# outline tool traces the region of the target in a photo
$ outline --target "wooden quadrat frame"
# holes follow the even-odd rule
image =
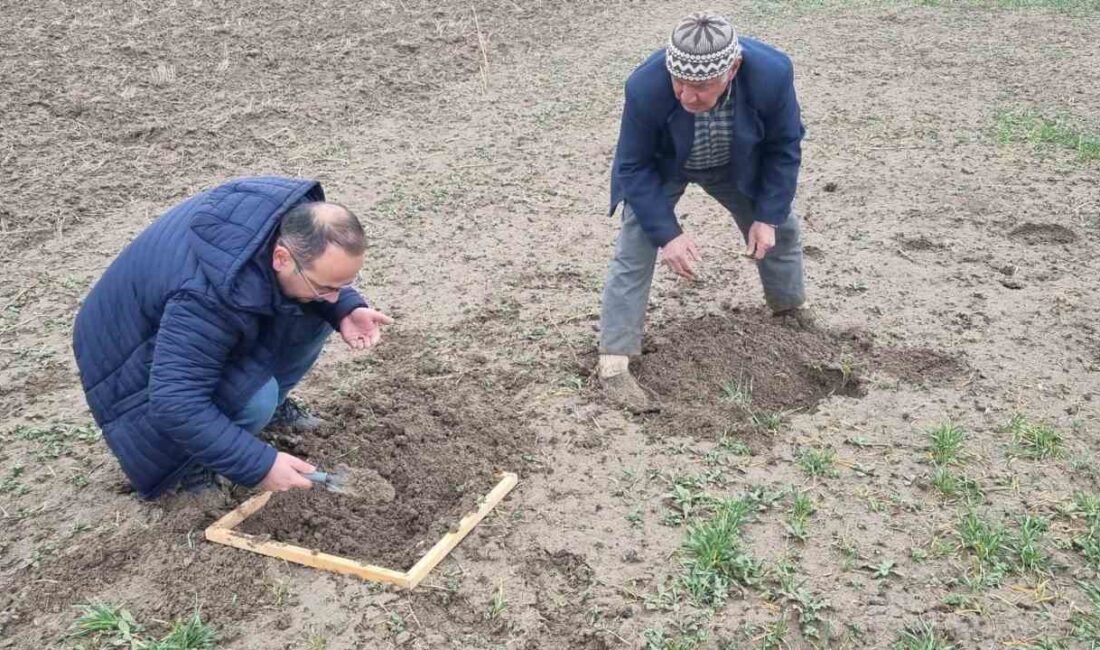
[[[244,520],[261,510],[272,497],[273,492],[264,492],[253,496],[209,526],[205,531],[205,537],[209,541],[315,568],[359,577],[363,579],[391,584],[407,589],[414,589],[513,488],[519,480],[515,473],[501,472],[498,476],[499,482],[479,503],[478,509],[465,515],[454,530],[449,532],[409,569],[403,572],[358,562],[351,559],[281,542],[267,540],[235,530]]]

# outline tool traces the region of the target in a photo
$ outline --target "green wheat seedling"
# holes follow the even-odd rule
[[[742,372],[735,380],[727,381],[721,385],[722,399],[732,403],[746,410],[751,410],[752,400],[752,379],[750,375],[747,379]]]
[[[781,612],[780,618],[766,626],[765,630],[760,642],[760,646],[761,650],[777,650],[788,647],[786,639],[789,629],[785,614]]]
[[[1011,539],[1009,545],[1018,572],[1039,572],[1046,571],[1050,564],[1049,559],[1043,549],[1043,538],[1049,527],[1049,523],[1044,519],[1025,514],[1017,520],[1017,532]]]
[[[1025,514],[1014,519],[1015,525],[1011,530],[1002,523],[988,520],[970,510],[959,521],[957,531],[961,546],[972,554],[977,570],[976,577],[966,579],[978,589],[997,585],[1007,573],[1043,573],[1049,570],[1050,558],[1046,550],[1045,536],[1049,528],[1049,522],[1045,519]]]
[[[107,636],[130,645],[134,637],[141,629],[128,610],[100,603],[93,603],[79,606],[81,613],[74,624],[73,629],[69,635],[70,638]]]
[[[787,532],[791,537],[800,541],[805,541],[808,536],[807,525],[809,517],[816,511],[816,507],[811,496],[805,492],[796,492],[793,498],[791,508],[785,525]]]
[[[961,427],[949,422],[945,422],[929,429],[928,433],[931,444],[930,451],[933,464],[939,467],[945,467],[951,464],[956,464],[959,460],[961,449],[966,436],[965,432]]]
[[[947,467],[936,467],[933,471],[931,477],[931,485],[946,498],[963,498],[969,502],[980,502],[983,496],[980,486],[974,480],[956,473]]]
[[[710,518],[689,527],[683,546],[683,560],[685,571],[679,579],[679,586],[700,606],[719,606],[724,603],[733,585],[752,585],[760,573],[760,566],[744,546],[740,536],[741,530],[755,506],[747,498],[724,500],[716,505],[715,512]]]
[[[754,413],[751,417],[751,425],[758,430],[773,432],[777,431],[781,428],[783,421],[783,415],[780,413]]]
[[[1086,493],[1077,493],[1074,497],[1074,508],[1081,513],[1085,521],[1086,527],[1084,533],[1073,538],[1073,545],[1079,549],[1092,569],[1100,572],[1100,498]]]
[[[889,646],[890,650],[956,650],[956,647],[941,637],[930,623],[921,620],[902,630],[895,641]]]
[[[1041,460],[1059,457],[1062,453],[1062,435],[1050,425],[1029,422],[1023,415],[1016,414],[1004,428],[1013,435],[1013,441],[1018,451],[1019,455],[1036,460]]]
[[[1074,639],[1081,642],[1083,647],[1093,650],[1100,650],[1100,583],[1088,583],[1080,581],[1076,584],[1085,594],[1089,601],[1090,606],[1086,609],[1077,610],[1071,617],[1072,633]]]
[[[834,465],[836,455],[834,451],[830,449],[821,449],[809,448],[802,451],[798,459],[798,464],[805,473],[812,477],[822,477],[827,476],[832,477],[838,475]]]
[[[974,557],[979,579],[982,584],[994,585],[999,583],[1008,568],[1007,558],[1008,554],[1008,532],[1002,524],[986,520],[971,510],[961,518],[957,527],[957,532],[961,546],[969,551]]]
[[[503,588],[503,583],[498,585],[498,589],[494,592],[484,616],[485,620],[492,621],[499,619],[506,610],[508,606],[507,600],[505,598]]]
[[[214,629],[201,620],[200,614],[196,611],[192,616],[185,620],[176,622],[167,636],[162,640],[151,645],[145,646],[145,650],[214,650],[216,646],[216,635]]]
[[[1100,134],[1085,127],[1081,119],[1063,112],[1051,117],[1032,109],[998,111],[994,117],[997,138],[1001,143],[1026,142],[1034,146],[1051,145],[1074,152],[1080,160],[1091,161],[1100,160]]]
[[[185,620],[177,620],[165,638],[158,641],[143,640],[139,636],[143,629],[135,620],[128,610],[113,606],[95,603],[82,605],[78,608],[81,612],[67,638],[86,638],[91,640],[95,647],[116,647],[134,650],[214,650],[217,644],[215,629],[202,621],[198,610]]]

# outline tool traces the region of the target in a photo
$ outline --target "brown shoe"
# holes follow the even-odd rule
[[[780,324],[791,329],[803,331],[815,331],[819,329],[819,322],[817,317],[813,310],[807,306],[802,306],[794,308],[773,312],[773,317],[779,319]]]
[[[660,411],[660,405],[658,401],[651,397],[629,372],[625,372],[609,377],[600,377],[600,382],[603,394],[607,401],[617,407],[625,409],[634,414],[652,413]]]

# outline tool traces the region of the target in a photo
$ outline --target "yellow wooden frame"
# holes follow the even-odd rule
[[[205,529],[205,538],[210,541],[308,566],[338,573],[357,576],[363,579],[391,584],[407,589],[414,589],[512,489],[518,481],[517,474],[502,471],[498,484],[479,503],[478,509],[464,516],[456,529],[446,534],[418,561],[407,571],[403,572],[362,563],[346,558],[276,541],[263,540],[256,536],[235,531],[239,524],[263,508],[274,494],[265,492],[255,495]]]

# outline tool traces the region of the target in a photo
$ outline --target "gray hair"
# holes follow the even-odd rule
[[[363,228],[356,216],[344,206],[327,202],[305,202],[295,206],[283,215],[279,229],[278,239],[290,249],[295,259],[304,266],[309,267],[331,245],[337,246],[350,255],[355,256],[363,254],[366,248],[366,238]]]

